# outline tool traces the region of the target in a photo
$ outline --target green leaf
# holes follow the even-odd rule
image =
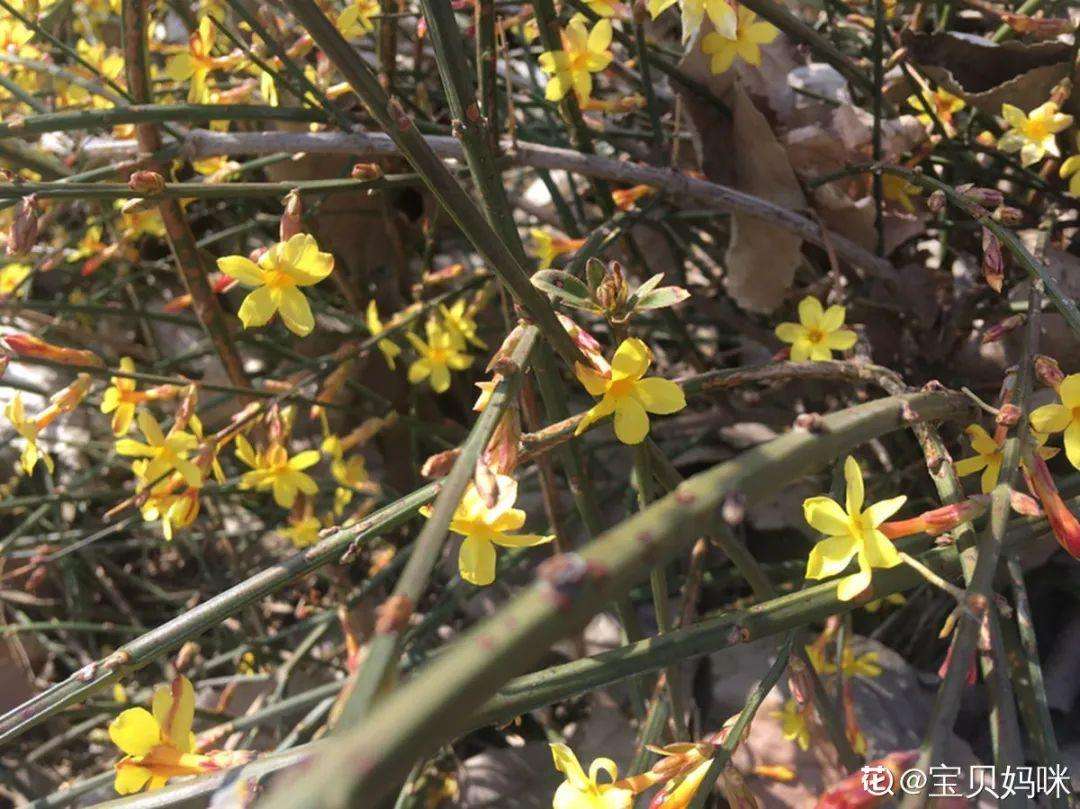
[[[655,289],[640,297],[633,306],[635,311],[663,308],[676,305],[690,297],[690,292],[680,287],[672,286]]]
[[[534,286],[558,300],[570,306],[589,311],[597,311],[595,304],[591,301],[588,287],[579,279],[575,276],[562,270],[540,270],[533,275],[531,279]]]

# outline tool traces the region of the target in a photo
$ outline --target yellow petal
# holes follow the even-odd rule
[[[267,286],[261,286],[249,293],[241,304],[238,315],[245,328],[264,326],[273,316],[276,310],[270,290]]]
[[[851,529],[849,518],[840,505],[830,498],[823,496],[817,496],[806,499],[803,505],[804,517],[807,523],[820,532],[829,536],[839,536],[847,534]]]
[[[250,287],[261,286],[264,282],[264,272],[257,264],[245,257],[236,255],[219,258],[217,262],[218,269],[223,273]]]
[[[821,579],[842,573],[858,550],[858,544],[852,535],[841,535],[829,537],[818,542],[811,551],[808,560],[806,578]]]
[[[1071,464],[1080,471],[1080,422],[1074,421],[1064,430],[1064,443],[1066,455]]]
[[[649,413],[662,414],[669,414],[677,412],[686,407],[686,398],[680,386],[673,382],[659,377],[652,377],[641,380],[634,384],[633,393],[635,397]]]
[[[285,286],[278,291],[277,305],[283,321],[288,329],[302,338],[311,333],[314,327],[314,320],[307,297],[294,286]]]
[[[628,397],[619,401],[615,406],[614,427],[616,437],[622,442],[629,445],[635,445],[641,443],[648,434],[650,425],[648,417],[644,408],[637,400]]]
[[[564,744],[552,743],[550,746],[556,769],[564,773],[567,777],[567,782],[577,790],[584,790],[590,786],[590,782],[571,748]]]
[[[903,507],[907,499],[906,495],[903,495],[874,503],[866,509],[865,514],[875,528],[890,518]]]
[[[475,537],[468,537],[463,541],[459,554],[459,572],[463,579],[477,586],[485,586],[490,584],[495,580],[496,553],[492,543]]]
[[[611,363],[612,371],[612,380],[627,379],[639,379],[647,369],[651,360],[651,353],[647,345],[638,338],[630,338],[623,341],[616,351]]]
[[[1060,404],[1048,404],[1035,409],[1030,416],[1030,422],[1033,429],[1039,432],[1048,433],[1064,431],[1072,421],[1072,411],[1067,407]]]
[[[186,677],[178,675],[169,685],[156,688],[152,701],[153,717],[161,729],[162,735],[171,741],[174,747],[181,752],[190,752],[189,744],[192,725],[194,717],[195,699],[193,686]]]
[[[1080,407],[1080,374],[1070,374],[1063,379],[1059,387],[1058,392],[1060,398],[1063,405],[1071,410]]]
[[[114,790],[121,795],[133,794],[142,790],[151,779],[152,775],[151,771],[126,759],[117,763]]]
[[[848,514],[857,515],[861,512],[864,500],[864,486],[861,471],[858,464],[852,456],[848,456],[845,460],[844,469],[846,484],[846,509]]]
[[[154,716],[143,707],[126,709],[110,723],[108,730],[109,736],[113,743],[125,753],[132,756],[141,756],[146,754],[155,746],[161,742],[161,729]]]
[[[775,333],[778,339],[786,343],[793,344],[801,338],[807,337],[807,329],[800,324],[789,322],[782,322],[775,329]]]
[[[600,374],[592,368],[583,365],[579,363],[575,363],[574,369],[575,375],[591,396],[602,396],[607,389],[610,380]]]
[[[798,306],[798,311],[801,324],[809,329],[819,328],[823,314],[822,304],[815,298],[811,296],[806,296],[800,302]]]

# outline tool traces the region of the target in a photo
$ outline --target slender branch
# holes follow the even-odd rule
[[[899,278],[891,264],[838,233],[824,232],[818,223],[798,213],[739,190],[686,175],[677,170],[618,160],[540,144],[505,139],[501,143],[503,154],[500,160],[505,165],[548,170],[563,170],[627,185],[649,185],[680,201],[689,200],[726,212],[737,212],[755,216],[794,233],[823,248],[831,244],[839,257],[878,276],[890,279]],[[288,132],[220,133],[203,130],[192,130],[181,147],[182,154],[193,157],[288,152],[347,154],[359,156],[381,156],[401,154],[393,139],[384,133],[292,133]],[[461,144],[451,137],[427,135],[424,139],[434,153],[444,158],[461,160],[465,157]],[[113,158],[131,151],[131,141],[97,140],[86,147],[87,152],[96,156]]]

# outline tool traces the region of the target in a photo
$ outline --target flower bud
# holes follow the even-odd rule
[[[1010,206],[1000,205],[993,211],[993,218],[1005,225],[1010,227],[1014,227],[1020,224],[1023,220],[1023,213],[1018,209]]]
[[[493,355],[486,368],[487,372],[503,376],[508,376],[518,373],[521,369],[513,357],[516,348],[525,330],[524,324],[518,323],[510,331]]]
[[[927,197],[927,206],[931,212],[938,213],[945,209],[947,202],[947,198],[944,192],[940,190],[935,190]]]
[[[994,209],[1001,206],[1004,198],[1002,192],[991,188],[975,186],[972,184],[965,184],[957,187],[957,192],[961,194],[970,201],[989,209]]]
[[[1021,411],[1015,404],[1007,403],[1001,406],[995,419],[995,423],[999,426],[1009,428],[1016,425],[1020,421]]]
[[[1026,316],[1023,314],[1016,314],[1008,317],[987,329],[981,337],[981,343],[986,344],[998,341],[1006,335],[1022,325],[1026,322]]]
[[[519,414],[516,407],[510,407],[504,412],[489,441],[482,457],[483,463],[496,474],[511,475],[517,465],[520,451],[522,430]]]
[[[989,495],[976,495],[954,504],[950,504],[930,510],[910,519],[886,522],[878,526],[884,535],[892,540],[919,533],[925,533],[931,536],[936,536],[980,517],[989,508],[990,500]]]
[[[996,292],[1001,293],[1003,286],[1005,267],[1005,261],[999,240],[988,228],[982,228],[982,246],[983,250],[982,263],[983,274],[989,286]]]
[[[868,788],[868,774],[880,773],[885,783],[894,784],[895,792],[899,792],[899,780],[902,774],[918,761],[919,750],[911,750],[891,753],[883,758],[870,762],[859,771],[845,778],[821,794],[815,809],[872,809],[883,805],[890,795],[872,793]]]
[[[283,211],[279,223],[279,241],[283,242],[287,241],[293,236],[303,232],[302,219],[302,203],[300,193],[296,188],[286,194]]]
[[[608,266],[607,271],[596,292],[596,298],[601,307],[609,314],[616,314],[625,303],[629,295],[629,291],[620,262],[612,261]]]
[[[421,475],[426,478],[433,479],[444,477],[449,473],[460,452],[460,448],[454,448],[429,456],[421,467]]]
[[[156,207],[156,203],[141,197],[127,200],[122,206],[121,209],[122,214],[127,215],[132,215],[150,210]]]
[[[352,179],[362,181],[373,181],[383,177],[382,167],[375,163],[358,163],[353,166],[350,175]]]
[[[9,232],[6,249],[7,255],[11,256],[23,254],[29,252],[38,239],[38,219],[40,212],[36,196],[32,194],[21,199],[17,206],[13,222]]]
[[[1056,391],[1064,379],[1064,374],[1055,358],[1041,354],[1037,354],[1034,359],[1035,371],[1037,377],[1044,385]]]
[[[68,348],[54,345],[24,333],[15,333],[4,336],[4,340],[10,350],[19,356],[46,360],[60,364],[76,366],[87,366],[104,367],[104,362],[92,351]]]
[[[1047,519],[1059,543],[1072,557],[1080,559],[1080,523],[1063,501],[1057,489],[1052,476],[1045,462],[1038,454],[1033,453],[1024,459],[1024,470],[1030,486],[1041,503]]]
[[[159,173],[154,171],[145,170],[141,171],[137,171],[131,174],[128,181],[128,187],[133,191],[143,196],[152,196],[160,194],[165,190],[166,184],[164,177]]]

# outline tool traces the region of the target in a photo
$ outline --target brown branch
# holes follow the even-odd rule
[[[157,204],[179,273],[192,300],[192,308],[206,331],[233,385],[243,388],[250,387],[241,359],[231,338],[222,308],[208,281],[209,269],[177,199],[161,198]],[[147,28],[147,0],[125,0],[123,7],[125,72],[133,103],[150,103],[152,98],[146,54]],[[163,142],[158,126],[153,123],[136,124],[137,147],[139,155],[153,155],[161,150]],[[168,166],[148,160],[148,167],[163,175],[168,173]]]
[[[890,263],[836,232],[827,232],[808,217],[750,194],[722,185],[691,177],[675,170],[532,143],[504,139],[502,143],[504,166],[566,171],[628,185],[649,185],[679,200],[689,199],[717,210],[742,213],[763,219],[827,250],[831,247],[838,257],[877,276],[896,281],[898,275]],[[398,149],[388,135],[370,132],[336,133],[292,133],[286,132],[220,133],[204,130],[191,130],[187,136],[181,153],[189,157],[297,152],[353,155],[359,157],[399,155]],[[424,136],[433,153],[444,159],[463,160],[464,154],[461,145],[454,137]],[[98,140],[87,145],[83,151],[91,155],[112,156],[130,151],[130,142]]]

